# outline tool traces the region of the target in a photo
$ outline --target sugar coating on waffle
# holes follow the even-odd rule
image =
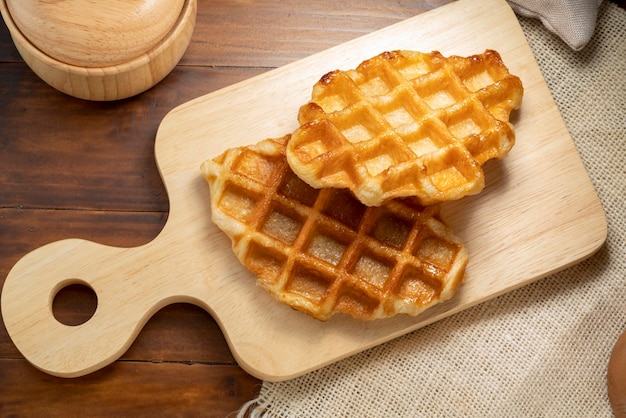
[[[366,207],[347,190],[335,189],[314,189],[296,176],[287,163],[284,149],[289,136],[265,140],[250,146],[229,149],[215,159],[205,161],[200,169],[210,186],[212,221],[231,238],[233,250],[240,262],[256,275],[258,284],[279,301],[320,320],[327,320],[335,313],[340,312],[365,320],[384,318],[400,313],[414,316],[431,306],[451,298],[462,281],[468,258],[464,245],[438,217],[438,206],[423,207],[414,199],[398,199],[377,207]]]
[[[396,197],[415,196],[425,205],[456,199],[479,192],[485,187],[482,166],[487,160],[505,157],[515,142],[514,130],[509,120],[510,112],[520,107],[523,91],[522,83],[518,77],[511,75],[496,51],[487,50],[483,54],[466,57],[455,56],[445,57],[438,52],[424,53],[409,51],[385,52],[361,63],[355,70],[333,71],[323,76],[314,86],[311,101],[300,108],[299,115],[300,128],[293,133],[286,152],[289,164],[298,176],[316,188],[329,187],[348,188],[367,206],[377,206]]]

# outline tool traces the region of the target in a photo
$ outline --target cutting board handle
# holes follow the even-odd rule
[[[181,291],[184,287],[184,280],[173,280],[167,275],[173,268],[168,264],[181,262],[180,255],[175,256],[157,240],[137,248],[117,248],[77,239],[63,240],[43,246],[24,256],[9,273],[4,285],[1,298],[2,316],[8,332],[20,352],[36,367],[50,374],[63,377],[74,377],[86,374],[101,368],[116,360],[125,352],[148,319],[158,310],[167,304],[190,300],[186,293]],[[97,307],[93,316],[85,323],[75,326],[64,325],[53,316],[52,303],[57,293],[68,285],[77,283],[90,287],[97,295]],[[147,280],[151,286],[140,285]]]

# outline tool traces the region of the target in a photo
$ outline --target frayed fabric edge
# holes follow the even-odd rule
[[[271,417],[266,407],[262,406],[260,398],[256,398],[249,401],[244,404],[239,411],[236,416],[236,418],[266,418]]]

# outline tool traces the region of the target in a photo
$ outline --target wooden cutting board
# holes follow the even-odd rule
[[[8,274],[1,298],[2,314],[9,334],[20,351],[34,366],[53,375],[69,377],[84,375],[111,363],[124,353],[151,315],[164,306],[176,302],[193,302],[210,312],[220,324],[236,360],[246,371],[263,380],[290,379],[407,333],[566,268],[591,255],[605,240],[607,228],[603,210],[514,14],[504,0],[473,1],[461,0],[286,66],[183,104],[165,116],[156,137],[155,154],[170,200],[170,214],[163,231],[151,242],[138,248],[115,248],[77,239],[63,240],[40,248],[23,257]],[[454,298],[415,317],[400,316],[385,320],[362,322],[338,315],[324,324],[278,303],[255,284],[255,278],[240,265],[231,251],[229,239],[210,222],[209,190],[199,170],[202,161],[216,156],[229,147],[244,145],[291,132],[297,127],[297,109],[309,99],[311,86],[328,70],[353,68],[363,60],[386,50],[407,49],[465,55],[480,53],[489,48],[498,50],[509,69],[523,80],[525,91],[522,108],[511,116],[517,131],[517,144],[504,160],[485,165],[487,186],[481,194],[444,204],[443,217],[467,245],[471,257],[465,281]],[[57,291],[71,283],[82,283],[94,289],[99,302],[94,316],[82,326],[65,326],[54,319],[50,305]]]

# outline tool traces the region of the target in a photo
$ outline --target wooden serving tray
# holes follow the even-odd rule
[[[16,346],[34,366],[53,375],[69,377],[85,375],[114,361],[126,351],[147,320],[159,309],[173,302],[191,302],[209,311],[221,326],[235,358],[246,371],[263,380],[284,380],[304,374],[525,285],[574,264],[591,255],[605,240],[607,228],[603,210],[516,18],[504,0],[474,1],[461,0],[179,106],[164,117],[156,138],[156,157],[170,200],[170,214],[163,231],[151,242],[138,248],[113,248],[74,238],[41,247],[22,258],[9,273],[2,293],[1,308],[6,327]],[[336,316],[327,322],[318,321],[278,303],[256,285],[254,277],[242,267],[231,252],[229,239],[210,221],[209,189],[199,171],[200,163],[230,148],[293,132],[299,106],[308,100],[312,85],[328,70],[353,68],[363,60],[386,50],[407,49],[465,55],[480,53],[488,48],[498,50],[510,70],[524,81],[525,93],[521,110],[513,114],[518,143],[504,160],[486,163],[487,186],[481,194],[444,204],[443,217],[466,244],[470,254],[466,278],[455,297],[415,318],[404,316],[364,323],[345,316]],[[98,296],[97,310],[90,320],[79,326],[63,326],[52,316],[51,303],[57,291],[73,282],[89,285]]]

